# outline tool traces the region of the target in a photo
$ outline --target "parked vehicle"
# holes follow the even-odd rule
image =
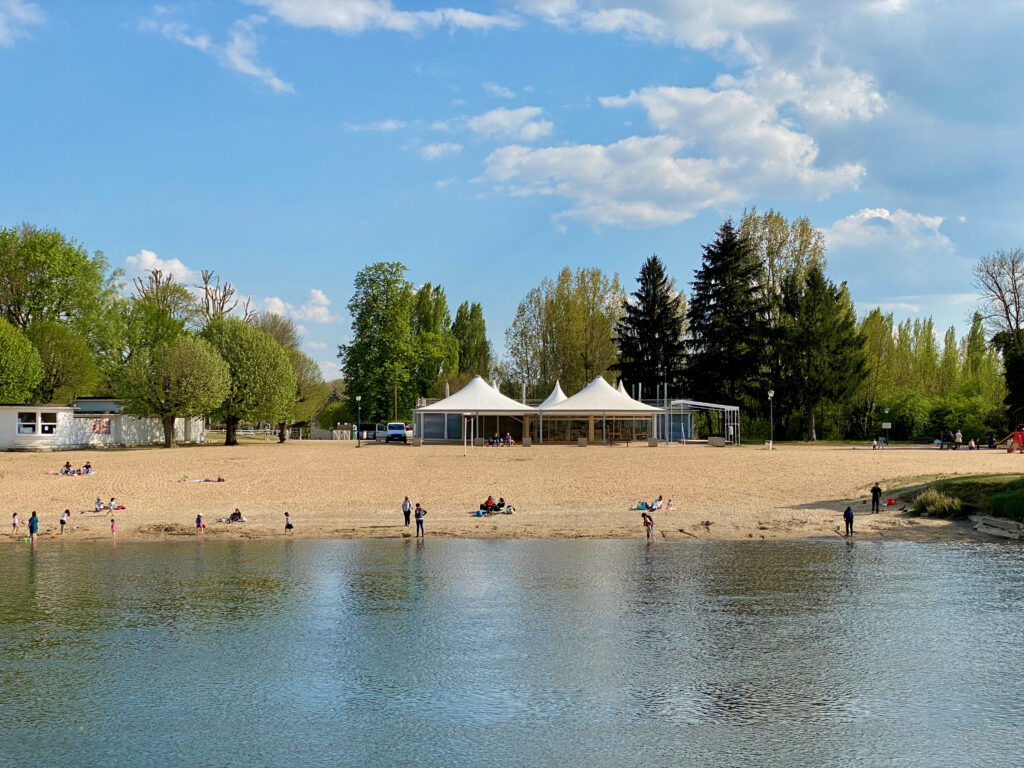
[[[413,432],[411,427],[401,422],[393,422],[387,424],[385,442],[399,441],[406,443],[412,438]]]

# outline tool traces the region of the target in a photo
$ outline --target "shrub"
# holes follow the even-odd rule
[[[994,515],[1022,522],[1024,522],[1024,489],[1016,489],[1002,492],[994,495],[991,501],[991,511]]]
[[[914,501],[913,510],[915,514],[927,514],[938,517],[953,517],[959,515],[962,507],[961,501],[958,497],[949,496],[934,488],[929,488],[917,496]]]

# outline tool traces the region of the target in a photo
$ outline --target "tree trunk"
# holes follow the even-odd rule
[[[278,426],[278,431],[279,443],[285,443],[287,439],[288,435],[287,425],[286,422],[280,422]]]
[[[238,417],[231,416],[226,417],[226,429],[225,446],[235,446],[238,444],[237,439],[237,428],[239,421]]]
[[[815,420],[815,410],[814,405],[808,406],[808,422],[807,441],[816,441]]]
[[[175,437],[175,416],[173,415],[162,417],[164,433],[164,448],[172,448],[176,446]]]

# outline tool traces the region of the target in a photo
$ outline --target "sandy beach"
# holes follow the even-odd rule
[[[959,540],[978,537],[967,524],[905,516],[893,506],[871,516],[868,489],[877,480],[887,492],[922,477],[1021,471],[1024,457],[999,451],[941,451],[931,448],[891,448],[885,452],[847,445],[782,445],[770,453],[760,446],[712,448],[703,445],[474,448],[464,457],[462,446],[408,446],[309,441],[141,450],[0,454],[0,479],[8,505],[26,521],[32,509],[38,512],[44,539],[59,531],[58,517],[66,507],[73,512],[66,539],[110,538],[110,515],[91,513],[96,497],[127,506],[116,514],[118,539],[150,539],[195,535],[194,518],[202,512],[209,537],[263,538],[284,536],[284,510],[291,512],[297,537],[410,537],[415,530],[404,526],[400,506],[404,494],[427,508],[426,529],[428,536],[508,538],[644,537],[636,502],[661,496],[674,501],[674,509],[654,513],[658,538],[783,539],[833,535],[847,503],[855,507],[857,537],[914,540]],[[510,500],[516,514],[477,518],[470,515],[490,493]],[[67,461],[79,467],[89,459],[97,474],[71,477],[53,474]],[[248,521],[240,524],[218,523],[238,506]],[[226,482],[194,482],[221,475]]]

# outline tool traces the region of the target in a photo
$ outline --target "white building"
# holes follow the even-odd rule
[[[111,398],[78,398],[75,406],[27,404],[0,404],[0,450],[48,451],[106,447],[122,447],[162,445],[164,438],[162,421],[157,417],[139,418],[122,413],[118,400]],[[175,435],[177,442],[185,444],[200,444],[205,442],[205,424],[202,416],[175,419]]]

